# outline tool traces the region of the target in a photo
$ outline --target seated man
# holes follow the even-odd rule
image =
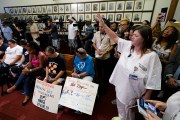
[[[167,82],[167,84],[163,85],[162,88],[163,89],[160,93],[166,92],[165,93],[164,95],[167,95],[163,97],[165,97],[166,100],[169,96],[170,96],[176,92],[180,89],[180,49],[179,47],[176,53],[170,60],[166,66],[165,71],[166,78]],[[159,97],[161,97],[161,96],[159,93]]]
[[[0,36],[0,61],[2,59],[8,46],[8,44],[6,43],[4,43],[4,38],[3,40],[2,36]]]
[[[23,48],[21,46],[17,45],[15,40],[13,39],[12,39],[8,41],[9,48],[8,46],[5,52],[5,54],[2,60],[1,59],[2,65],[0,69],[1,72],[0,73],[4,73],[8,72],[10,66],[11,67],[15,65],[18,65],[20,62],[22,56]]]
[[[46,55],[48,56],[48,59],[46,67],[46,78],[45,76],[44,81],[51,83],[56,85],[61,84],[63,83],[66,77],[66,72],[65,61],[61,54],[57,53],[53,47],[49,46],[48,46],[45,51],[46,51]]]
[[[94,69],[94,65],[93,58],[89,55],[87,54],[85,49],[81,48],[78,48],[76,52],[76,55],[74,61],[74,72],[72,73],[72,77],[79,78],[83,80],[86,80],[92,82],[94,77],[95,72]]]

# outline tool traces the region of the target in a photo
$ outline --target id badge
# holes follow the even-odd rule
[[[129,80],[138,80],[138,76],[134,74],[129,74]]]

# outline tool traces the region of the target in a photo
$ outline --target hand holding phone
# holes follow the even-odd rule
[[[138,108],[139,112],[144,116],[147,117],[147,112],[145,111],[149,110],[150,111],[157,116],[157,117],[162,118],[162,115],[160,111],[159,112],[159,108],[158,110],[154,105],[150,103],[145,101],[144,99],[140,98],[137,100]]]

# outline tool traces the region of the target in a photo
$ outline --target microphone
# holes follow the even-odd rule
[[[127,56],[130,57],[131,57],[131,53]]]

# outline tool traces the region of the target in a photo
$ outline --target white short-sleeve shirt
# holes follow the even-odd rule
[[[68,39],[74,39],[76,35],[76,31],[78,30],[77,26],[72,25],[76,23],[74,21],[73,23],[68,25]]]
[[[12,48],[8,47],[5,52],[6,57],[4,61],[6,64],[9,64],[15,59],[16,55],[22,55],[23,49],[21,46],[17,45],[16,46]],[[21,58],[19,61],[14,64],[20,64],[21,60]]]
[[[36,23],[33,23],[30,27],[30,32],[39,32],[39,31],[38,27]],[[35,39],[39,37],[39,33],[31,33],[32,38]]]
[[[140,97],[145,93],[146,89],[159,90],[161,89],[161,72],[162,68],[161,63],[158,56],[155,52],[151,52],[151,51],[147,53],[142,56],[136,54],[136,52],[131,51],[131,56],[129,56],[130,52],[131,45],[131,41],[127,41],[120,38],[118,41],[118,46],[117,50],[121,53],[121,56],[117,63],[111,76],[109,81],[114,85],[115,85],[116,93],[117,98],[124,104],[128,105],[132,102],[134,98],[136,98]],[[130,80],[129,77],[131,75],[135,75],[139,79],[135,80]]]

